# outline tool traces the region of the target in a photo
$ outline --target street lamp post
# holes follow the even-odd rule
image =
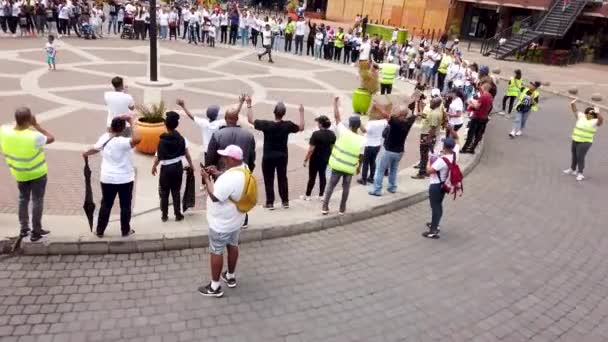
[[[149,3],[150,25],[150,30],[149,34],[150,40],[150,82],[158,82],[158,61],[157,48],[158,50],[157,41],[157,31],[156,8],[156,0],[150,0]]]

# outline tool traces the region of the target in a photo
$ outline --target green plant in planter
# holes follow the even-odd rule
[[[139,114],[139,121],[146,123],[160,123],[164,121],[164,116],[166,111],[166,107],[164,101],[161,101],[157,104],[153,104],[149,106],[144,105],[140,105],[136,108]]]
[[[360,63],[359,68],[359,75],[361,82],[360,87],[354,91],[352,98],[353,111],[362,114],[366,114],[371,104],[372,96],[378,92],[379,88],[379,78],[378,71],[373,68],[370,68],[369,64],[365,63]]]

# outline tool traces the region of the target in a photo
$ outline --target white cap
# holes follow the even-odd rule
[[[388,56],[387,61],[390,63],[392,63],[394,59],[395,58],[391,55],[392,56]]]
[[[441,96],[441,91],[437,88],[435,88],[431,90],[431,97],[436,97]]]
[[[461,80],[455,80],[453,83],[454,88],[463,88],[464,86],[464,82]]]

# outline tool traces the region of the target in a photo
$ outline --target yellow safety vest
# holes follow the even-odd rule
[[[447,74],[449,65],[452,63],[452,59],[450,56],[446,55],[444,55],[441,60],[438,68],[437,71],[442,74]]]
[[[585,118],[577,119],[576,125],[573,130],[572,140],[576,142],[587,142],[592,143],[595,134],[598,128],[593,125],[597,122],[593,120],[589,120]]]
[[[11,173],[17,182],[25,182],[41,178],[47,174],[47,167],[44,153],[42,147],[37,148],[35,145],[36,136],[37,132],[29,129],[25,130],[17,130],[8,126],[4,126],[0,129],[1,145],[1,149]]]
[[[520,97],[521,88],[523,87],[523,80],[519,79],[515,79],[513,76],[509,82],[508,87],[506,91],[506,96]]]
[[[359,157],[361,149],[364,144],[364,140],[363,137],[349,130],[341,135],[334,145],[329,161],[329,165],[332,170],[343,172],[347,174],[354,175],[356,172],[357,167],[359,163]]]
[[[344,33],[337,33],[335,37],[335,39],[334,46],[337,48],[343,48],[344,46]]]
[[[538,99],[540,95],[539,91],[535,90],[532,94],[531,99],[532,97],[532,105],[531,110],[534,112],[538,111],[539,108],[538,103]],[[529,88],[525,88],[520,94],[520,95],[516,104],[515,108],[517,108],[522,101],[524,96],[528,92]]]
[[[398,65],[391,63],[383,63],[381,67],[381,79],[380,83],[383,84],[393,84],[395,78],[397,74],[398,69]]]

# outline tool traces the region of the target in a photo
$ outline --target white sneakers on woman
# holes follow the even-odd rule
[[[572,175],[576,176],[576,180],[579,181],[583,181],[585,178],[583,174],[579,172],[578,174],[575,170],[569,169],[567,169],[562,172],[567,175]]]

